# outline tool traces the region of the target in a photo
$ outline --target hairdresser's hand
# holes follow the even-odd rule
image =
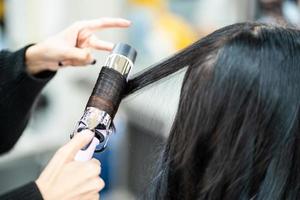
[[[103,50],[110,51],[113,47],[113,43],[105,41],[100,40],[93,34],[97,31],[108,28],[124,28],[130,25],[130,21],[120,18],[101,18],[99,19],[83,21],[76,22],[58,34],[53,36],[42,42],[32,46],[27,49],[26,54],[26,63],[28,72],[33,75],[45,70],[56,71],[59,67],[72,65],[73,66],[81,66],[91,64],[95,64],[95,60],[90,53],[90,49]]]
[[[94,135],[91,131],[86,131],[81,134],[76,134],[72,140],[57,151],[53,157],[40,176],[36,181],[36,183],[42,195],[45,200],[78,200],[86,200],[84,199],[93,200],[99,199],[98,193],[104,186],[104,182],[99,176],[101,168],[99,161],[95,159],[86,162],[74,161],[75,154],[92,140]]]

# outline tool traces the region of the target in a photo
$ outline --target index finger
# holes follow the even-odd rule
[[[130,26],[131,22],[128,20],[121,18],[99,18],[101,19],[88,20],[83,23],[83,28],[87,28],[93,31],[99,30],[103,28],[125,28]]]

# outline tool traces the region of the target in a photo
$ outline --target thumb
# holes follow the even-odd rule
[[[94,132],[91,131],[87,129],[85,130],[84,130],[79,133],[78,133],[63,147],[64,151],[64,155],[69,159],[73,160],[77,152],[83,148],[91,142],[94,136]]]

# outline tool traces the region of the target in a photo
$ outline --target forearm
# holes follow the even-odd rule
[[[8,151],[16,142],[25,128],[31,108],[36,98],[44,86],[52,77],[55,73],[45,71],[34,76],[30,75],[27,70],[25,59],[25,53],[28,47],[26,47],[15,52],[3,51],[0,52],[0,121],[1,128],[0,135],[0,153]]]

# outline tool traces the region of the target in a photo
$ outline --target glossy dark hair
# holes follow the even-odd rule
[[[144,199],[229,199],[254,199],[265,200],[288,199],[300,199],[300,147],[299,116],[300,94],[300,32],[296,30],[253,23],[241,23],[222,28],[197,42],[170,58],[133,77],[128,84],[126,96],[181,69],[186,68],[185,77],[182,84],[180,99],[176,116],[160,162],[160,166],[149,187]]]

